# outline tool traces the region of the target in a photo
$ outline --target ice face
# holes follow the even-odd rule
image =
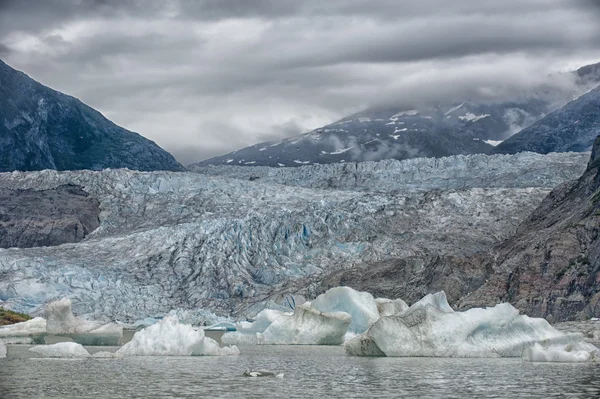
[[[574,343],[565,345],[557,345],[545,347],[538,343],[535,344],[523,350],[522,355],[523,360],[531,362],[586,362],[600,360],[600,349],[591,344],[583,342]]]
[[[334,287],[311,302],[311,307],[322,312],[347,312],[352,318],[348,331],[351,333],[363,333],[374,323],[379,319],[379,311],[376,301],[370,293],[357,291],[348,287]]]
[[[275,319],[263,333],[257,333],[257,340],[259,344],[292,345],[341,345],[344,341],[344,337],[347,331],[351,321],[351,317],[348,313],[342,312],[335,312],[327,313],[321,312],[313,308],[310,305],[304,304],[296,307],[292,315],[285,314]]]
[[[521,356],[522,351],[537,342],[543,342],[551,344],[564,344],[582,342],[582,337],[578,335],[568,335],[558,331],[543,319],[531,318],[524,315],[519,315],[519,311],[506,302],[490,308],[476,308],[461,312],[454,312],[447,303],[444,292],[427,296],[404,311],[395,316],[382,317],[361,337],[347,343],[346,352],[353,355],[372,355],[374,344],[385,356],[450,357],[516,357]]]
[[[44,357],[71,358],[87,358],[91,356],[86,349],[81,345],[77,343],[71,342],[62,342],[57,344],[49,345],[41,345],[30,348],[29,350],[38,354]]]
[[[47,333],[71,337],[76,342],[86,345],[119,345],[123,335],[123,328],[113,323],[106,324],[78,319],[73,314],[71,300],[67,298],[60,299],[45,306],[45,313],[47,320],[46,327]]]
[[[409,308],[406,302],[401,299],[397,299],[393,300],[385,298],[378,298],[375,299],[378,309],[380,317],[386,316],[390,316],[395,315]]]
[[[217,342],[205,336],[202,329],[195,328],[189,325],[180,324],[177,318],[173,316],[168,316],[155,324],[135,333],[131,341],[121,347],[116,353],[123,356],[212,356],[235,355],[239,354],[238,348],[234,346],[230,347],[220,348]]]
[[[46,320],[40,317],[36,317],[36,318],[23,322],[0,327],[0,342],[25,344],[34,343],[43,343],[43,339],[46,334]]]

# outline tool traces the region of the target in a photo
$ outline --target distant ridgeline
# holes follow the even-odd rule
[[[23,73],[12,68],[0,60],[0,143],[0,172],[19,170],[24,171],[50,169],[62,170],[118,168],[127,168],[144,171],[161,170],[181,171],[185,169],[167,152],[151,141],[136,133],[131,132],[114,124],[97,111],[75,98],[53,90],[35,81]]]

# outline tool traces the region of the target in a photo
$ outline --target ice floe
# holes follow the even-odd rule
[[[27,321],[0,327],[0,342],[18,344],[43,343],[43,339],[46,334],[46,319],[39,317]]]
[[[62,299],[51,303],[45,306],[46,325],[47,333],[64,336],[68,336],[78,343],[86,345],[120,345],[123,334],[123,327],[113,323],[103,323],[92,321],[81,320],[73,315],[71,300],[67,298]]]
[[[38,354],[44,357],[65,358],[87,358],[91,356],[87,350],[80,344],[72,342],[63,342],[50,345],[40,345],[33,347],[29,349],[30,351]]]
[[[506,302],[487,308],[476,308],[461,312],[454,312],[447,302],[444,291],[432,295],[428,295],[404,311],[394,316],[382,317],[370,327],[368,331],[345,344],[346,352],[351,355],[371,356],[378,355],[412,357],[520,357],[524,349],[539,343],[550,346],[583,343],[583,337],[579,335],[562,333],[551,326],[546,320],[520,315],[518,310]]]
[[[168,316],[155,324],[135,333],[131,341],[121,347],[116,353],[123,356],[211,356],[238,355],[239,351],[236,346],[220,348],[218,343],[214,340],[205,336],[202,329],[192,327],[192,325],[180,324],[176,316]]]
[[[347,331],[351,321],[351,316],[345,312],[322,312],[311,307],[309,302],[296,307],[293,314],[283,314],[275,319],[266,329],[263,333],[257,333],[257,340],[259,344],[302,345],[341,345],[344,341],[344,337]]]
[[[572,344],[562,345],[554,345],[547,347],[545,347],[539,343],[537,343],[523,350],[522,355],[523,360],[531,362],[562,362],[566,363],[575,362],[587,362],[600,360],[600,351],[598,348],[591,344],[583,342],[577,342]]]
[[[348,287],[334,287],[311,302],[311,307],[322,312],[345,312],[351,315],[352,320],[347,331],[351,333],[363,333],[374,323],[379,319],[379,312],[377,304],[375,300],[371,294],[366,292],[360,292]]]

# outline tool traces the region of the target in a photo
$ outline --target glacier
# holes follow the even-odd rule
[[[588,155],[571,153],[542,155],[529,153],[488,157],[483,155],[344,165],[313,165],[292,170],[278,168],[265,174],[281,173],[282,179],[261,178],[251,181],[229,176],[187,172],[142,172],[126,170],[13,172],[0,174],[0,188],[45,190],[68,184],[79,186],[100,202],[100,226],[80,242],[48,247],[0,249],[0,305],[14,310],[42,316],[44,304],[68,296],[79,319],[142,325],[149,317],[158,320],[175,308],[182,312],[203,309],[209,314],[242,319],[258,312],[268,302],[283,305],[288,297],[326,273],[364,263],[408,257],[462,255],[485,251],[498,241],[509,236],[556,184],[578,177],[585,168]],[[313,298],[322,292],[306,292],[306,297]],[[221,321],[197,319],[198,323]]]
[[[33,352],[40,355],[44,357],[67,358],[87,358],[91,357],[88,351],[80,344],[72,342],[61,342],[56,344],[48,345],[40,345],[29,348],[29,351]]]
[[[158,322],[135,333],[131,341],[122,346],[116,353],[119,356],[214,356],[239,355],[239,349],[235,346],[221,348],[217,342],[209,337],[205,337],[203,330],[185,324],[181,324],[177,318],[173,316],[168,316]]]
[[[487,308],[475,308],[462,312],[455,312],[447,303],[444,291],[434,294],[430,294],[395,316],[384,316],[370,327],[368,331],[347,342],[345,348],[347,354],[361,356],[416,357],[520,357],[524,351],[537,343],[548,345],[567,345],[572,344],[592,346],[584,342],[582,334],[566,334],[555,329],[544,319],[520,315],[518,310],[506,302]]]

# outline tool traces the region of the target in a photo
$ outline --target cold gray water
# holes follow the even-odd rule
[[[399,398],[533,398],[566,397],[583,398],[600,397],[600,364],[526,364],[519,359],[450,359],[428,358],[362,358],[345,356],[342,347],[276,346],[241,347],[242,355],[230,357],[147,357],[116,359],[90,359],[76,360],[34,358],[35,354],[28,351],[29,346],[9,346],[7,359],[0,359],[0,398],[197,398],[202,397],[225,398]],[[284,374],[283,378],[251,378],[242,376],[246,369],[265,369]],[[88,348],[91,354],[106,348]]]

